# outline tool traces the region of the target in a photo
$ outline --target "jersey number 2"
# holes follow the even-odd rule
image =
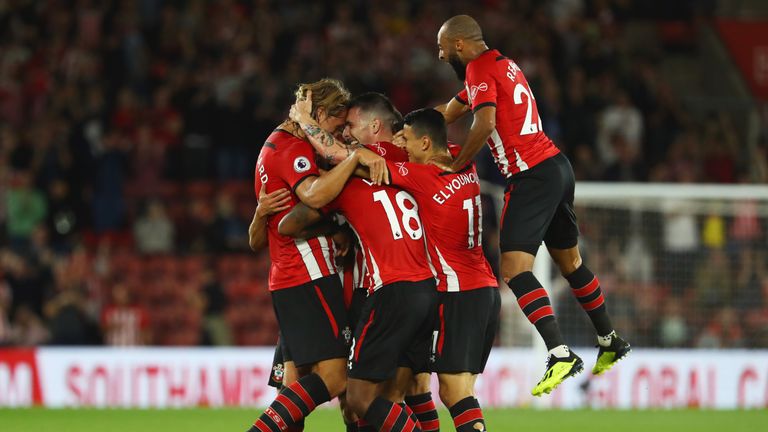
[[[421,222],[419,218],[417,205],[415,200],[411,195],[404,191],[400,191],[395,196],[395,200],[402,213],[402,226],[413,240],[417,240],[421,238],[423,234]],[[384,209],[392,232],[393,238],[397,240],[403,238],[402,230],[392,203],[385,190],[380,190],[373,194],[374,202],[380,202]],[[411,209],[405,206],[406,201],[411,202]],[[415,224],[416,228],[411,226],[412,220]]]
[[[534,134],[542,130],[541,118],[536,111],[537,120],[533,123],[533,101],[535,99],[531,90],[521,83],[517,83],[514,90],[514,95],[513,95],[515,104],[523,104],[522,95],[526,95],[527,108],[525,120],[521,130],[520,135]]]

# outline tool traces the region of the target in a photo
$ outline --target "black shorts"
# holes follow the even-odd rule
[[[341,283],[338,275],[330,275],[295,287],[272,291],[273,304],[279,326],[284,360],[294,362],[297,367],[313,364],[323,360],[338,358],[346,358],[348,354],[347,338],[352,335],[348,324]]]
[[[357,327],[361,317],[362,311],[365,305],[368,298],[368,293],[366,289],[354,289],[351,300],[350,305],[348,309],[348,317],[350,326],[353,332]]]
[[[535,255],[542,241],[549,247],[557,249],[567,249],[576,246],[579,234],[576,215],[573,208],[575,181],[571,164],[564,155],[560,153],[523,172],[513,175],[508,181],[505,193],[505,203],[501,221],[500,242],[501,253],[512,251],[523,251]]]
[[[282,389],[285,372],[285,367],[283,358],[281,338],[277,344],[275,348],[275,352],[273,357],[272,368],[269,377],[268,382],[268,386],[278,389]]]
[[[438,316],[432,338],[430,362],[432,372],[443,373],[454,373],[469,372],[476,374],[483,372],[489,356],[500,322],[499,318],[501,302],[499,290],[495,287],[484,288],[460,292],[441,292],[438,307]]]
[[[387,285],[375,291],[368,299],[362,311],[362,317],[356,329],[348,364],[348,377],[376,382],[384,381],[394,377],[397,367],[408,367],[416,373],[428,371],[429,349],[437,302],[437,295],[434,278],[416,282],[399,282]]]

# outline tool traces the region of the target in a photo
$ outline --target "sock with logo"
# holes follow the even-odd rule
[[[254,423],[249,432],[282,432],[288,430],[303,430],[303,421],[317,406],[330,400],[330,395],[325,384],[318,374],[310,374],[285,387],[273,402]]]

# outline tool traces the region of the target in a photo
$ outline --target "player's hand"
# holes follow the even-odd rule
[[[389,178],[387,166],[385,159],[379,155],[365,148],[355,150],[360,164],[369,168],[370,176],[371,181],[378,185],[384,184],[389,184]]]
[[[332,238],[335,246],[335,252],[334,254],[335,258],[345,257],[348,253],[350,249],[352,242],[352,238],[347,229],[341,229],[333,234]]]
[[[279,189],[268,194],[264,191],[266,187],[262,186],[259,194],[256,215],[259,217],[263,217],[283,211],[289,208],[291,199],[289,190],[284,188]]]
[[[312,111],[312,94],[311,90],[307,90],[304,100],[303,98],[295,102],[292,106],[289,113],[289,118],[298,123],[305,124],[309,124],[313,122],[311,115]]]
[[[406,148],[405,147],[406,140],[404,136],[404,132],[401,130],[394,135],[392,143],[398,147],[402,148]]]

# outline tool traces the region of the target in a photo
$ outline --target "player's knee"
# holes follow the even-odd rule
[[[518,266],[510,264],[506,266],[502,265],[501,272],[502,278],[506,284],[507,283],[514,278],[522,273],[531,270],[526,269],[522,266]]]
[[[453,387],[441,385],[439,391],[439,396],[441,401],[445,406],[449,408],[453,406],[457,402],[462,399],[457,396],[457,391]]]
[[[449,408],[461,400],[473,394],[469,389],[471,385],[471,377],[467,377],[453,377],[450,379],[441,379],[440,382],[439,395],[440,399],[445,406]]]
[[[563,276],[568,276],[579,268],[582,264],[582,260],[577,247],[571,249],[558,251],[556,252],[550,251],[550,254],[553,258]]]
[[[431,391],[430,387],[431,383],[430,374],[426,373],[424,374],[419,374],[415,376],[413,381],[407,392],[408,395],[417,395],[426,393]]]
[[[345,391],[346,387],[346,371],[344,368],[344,363],[331,360],[329,363],[322,364],[316,369],[316,373],[320,376],[326,386],[330,396],[333,398]]]
[[[369,406],[372,401],[364,392],[357,392],[351,388],[347,394],[347,405],[346,409],[350,411],[350,415],[355,416],[358,418],[363,418]],[[346,419],[346,413],[345,416]]]
[[[523,252],[508,252],[502,254],[500,270],[502,278],[507,284],[512,279],[522,273],[532,270],[533,264],[534,256]]]
[[[326,375],[323,380],[328,390],[329,394],[332,398],[337,396],[345,390],[346,386],[346,377],[342,374],[333,374],[331,375]]]

